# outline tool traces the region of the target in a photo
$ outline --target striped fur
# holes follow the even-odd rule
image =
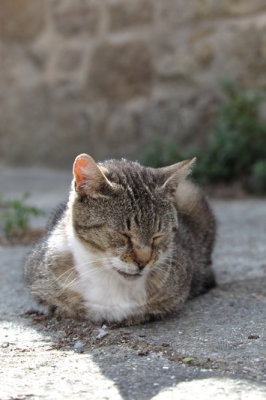
[[[211,264],[211,256],[215,235],[215,220],[208,204],[200,189],[186,179],[194,160],[187,160],[169,167],[158,169],[146,168],[135,162],[111,160],[98,164],[88,155],[84,154],[77,157],[74,164],[74,180],[67,205],[60,207],[50,220],[46,237],[39,243],[28,257],[25,268],[25,276],[31,290],[39,304],[56,310],[59,314],[73,318],[87,318],[97,323],[110,322],[133,324],[164,316],[180,308],[187,298],[203,293],[215,285]]]

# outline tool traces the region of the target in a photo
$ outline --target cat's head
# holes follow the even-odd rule
[[[74,177],[74,197],[72,209],[73,226],[77,237],[92,253],[109,260],[108,268],[112,268],[125,279],[136,279],[157,265],[163,257],[167,257],[178,227],[178,218],[175,197],[177,187],[187,176],[195,159],[183,161],[168,167],[156,169],[146,168],[135,162],[111,160],[98,164],[87,154],[81,154],[75,160],[73,169]]]

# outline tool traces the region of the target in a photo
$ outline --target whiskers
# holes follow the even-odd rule
[[[66,274],[67,271],[60,275],[61,276],[56,277],[56,281],[60,283],[60,286],[62,286],[62,290],[68,290],[72,289],[83,280],[87,280],[88,278],[92,278],[102,270],[106,270],[107,271],[111,269],[107,267],[110,263],[110,259],[106,257],[100,257],[100,258],[89,260],[85,262],[77,264],[73,267],[71,267],[69,275]],[[69,279],[72,277],[73,275],[73,279]]]
[[[36,295],[43,295],[47,296],[47,292],[56,293],[56,297],[60,297],[65,291],[77,289],[77,285],[78,285],[83,281],[81,280],[86,280],[91,277],[93,279],[94,275],[99,273],[100,270],[104,271],[105,270],[107,271],[111,269],[108,265],[110,264],[110,258],[106,257],[100,257],[92,260],[88,260],[82,263],[76,264],[73,266],[66,262],[59,266],[65,270],[59,275],[56,274],[56,269],[50,268],[49,278],[44,281],[42,280],[37,283],[36,289],[32,288],[32,293]]]
[[[150,280],[148,277],[148,283],[151,289],[156,290],[156,291],[165,285],[165,281],[166,282],[168,278],[172,267],[174,262],[174,265],[177,261],[176,256],[175,258],[172,254],[172,249],[170,248],[167,253],[162,254],[154,265],[150,270]]]
[[[121,284],[120,279],[115,271],[118,261],[116,256],[113,260],[111,256],[95,256],[80,263],[73,264],[68,260],[61,260],[57,267],[53,267],[52,260],[49,269],[49,274],[43,279],[36,281],[36,286],[32,288],[32,293],[40,297],[58,299],[58,301],[66,301],[67,297],[71,301],[71,296],[78,295],[86,289],[87,285],[93,288],[94,282],[96,286],[104,284],[110,288],[113,287],[117,289]],[[144,281],[147,282],[143,284],[155,294],[159,289],[163,287],[168,279],[172,266],[178,261],[176,256],[173,256],[171,249],[166,253],[162,254],[152,268],[143,271]],[[138,285],[138,279],[135,284]],[[70,294],[71,290],[74,294]],[[90,286],[90,280],[92,285]]]

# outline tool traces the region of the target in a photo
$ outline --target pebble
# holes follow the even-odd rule
[[[107,333],[106,330],[104,328],[100,328],[98,331],[98,336],[97,334],[96,339],[101,339],[108,335],[108,331]]]
[[[249,335],[248,338],[249,339],[258,339],[261,337],[259,335],[251,334],[253,335]]]
[[[84,351],[84,344],[82,342],[78,342],[76,343],[75,343],[73,347],[76,352],[79,353],[83,353]]]

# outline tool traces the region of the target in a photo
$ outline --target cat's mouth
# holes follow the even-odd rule
[[[124,271],[116,269],[117,272],[122,276],[127,279],[133,280],[136,279],[142,275],[138,272],[134,273],[128,273]]]

